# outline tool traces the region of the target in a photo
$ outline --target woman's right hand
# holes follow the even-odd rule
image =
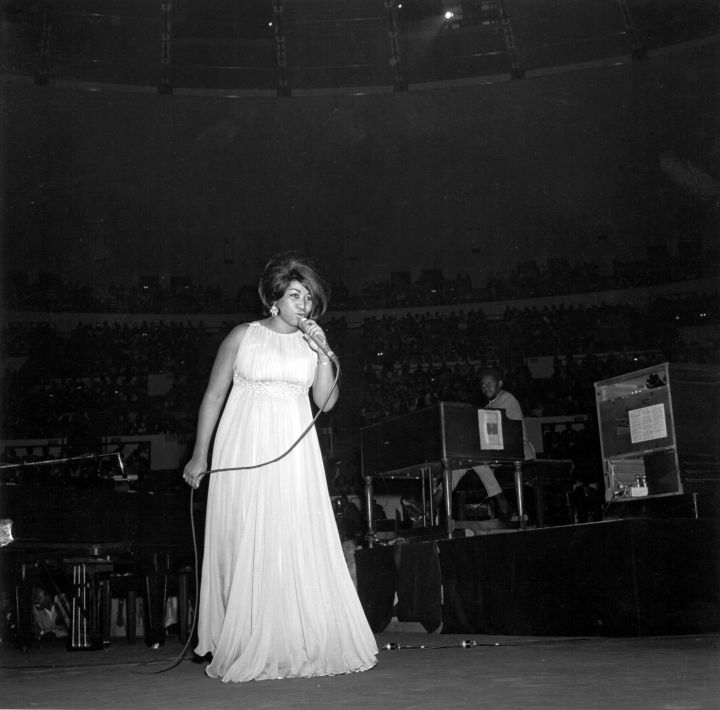
[[[183,473],[183,478],[188,485],[195,489],[198,488],[201,480],[207,472],[207,468],[206,461],[195,457],[194,457],[185,465]]]

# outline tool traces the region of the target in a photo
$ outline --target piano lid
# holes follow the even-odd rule
[[[504,411],[500,410],[503,440],[503,449],[486,450],[482,448],[479,425],[478,409],[470,404],[451,402],[440,402],[433,406],[387,419],[361,429],[362,475],[378,475],[416,477],[418,469],[430,467],[441,471],[442,467],[457,468],[491,462],[510,462],[524,459],[522,436],[522,422],[507,419]]]

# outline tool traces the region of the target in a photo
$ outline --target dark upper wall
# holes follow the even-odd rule
[[[362,96],[307,96],[232,99],[202,96],[162,96],[10,83],[3,90],[5,208],[3,238],[5,268],[57,271],[65,278],[94,283],[135,282],[144,274],[189,275],[195,283],[220,283],[229,289],[253,279],[271,252],[296,247],[316,253],[351,287],[396,270],[441,267],[448,277],[467,270],[477,282],[520,261],[560,256],[608,263],[613,257],[626,260],[645,256],[648,246],[698,233],[708,239],[718,220],[717,43],[710,41],[620,65],[570,70],[516,81]]]
[[[0,0],[4,72],[37,76],[39,81],[77,81],[162,87],[163,92],[187,88],[302,91],[309,89],[416,85],[423,82],[524,72],[619,56],[642,56],[660,47],[709,36],[720,32],[720,8],[716,0],[503,0],[271,0],[182,0],[178,2],[151,2],[139,0]],[[453,18],[444,19],[449,9]]]

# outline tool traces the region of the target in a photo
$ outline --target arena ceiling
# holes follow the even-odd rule
[[[720,197],[720,98],[716,4],[702,0],[586,0],[504,0],[502,10],[512,22],[514,56],[504,37],[498,2],[465,3],[461,22],[447,23],[436,2],[395,7],[401,65],[388,63],[388,7],[374,0],[287,0],[284,6],[289,100],[280,97],[277,39],[265,13],[275,17],[272,3],[185,0],[167,3],[170,32],[162,33],[162,3],[136,0],[64,0],[60,3],[3,1],[3,263],[32,274],[47,264],[70,280],[88,279],[100,288],[111,278],[133,283],[146,274],[190,277],[193,283],[219,283],[230,290],[256,273],[269,252],[299,245],[321,255],[352,288],[400,269],[442,268],[447,275],[470,271],[477,282],[524,259],[640,260],[657,247],[674,253],[716,240]],[[169,41],[170,56],[163,68],[160,48]],[[620,10],[631,12],[630,26]]]
[[[38,81],[68,81],[154,87],[166,92],[194,89],[217,91],[275,91],[332,90],[389,87],[401,90],[416,84],[508,75],[518,78],[536,71],[630,55],[638,59],[664,46],[710,36],[720,31],[720,6],[712,0],[584,0],[575,3],[556,0],[242,0],[65,0],[2,0],[3,70],[6,74],[34,75]]]

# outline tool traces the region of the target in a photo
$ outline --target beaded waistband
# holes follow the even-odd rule
[[[234,381],[234,385],[240,388],[277,397],[283,397],[302,396],[307,393],[307,388],[302,386],[281,381],[263,381],[249,380],[235,376]]]

